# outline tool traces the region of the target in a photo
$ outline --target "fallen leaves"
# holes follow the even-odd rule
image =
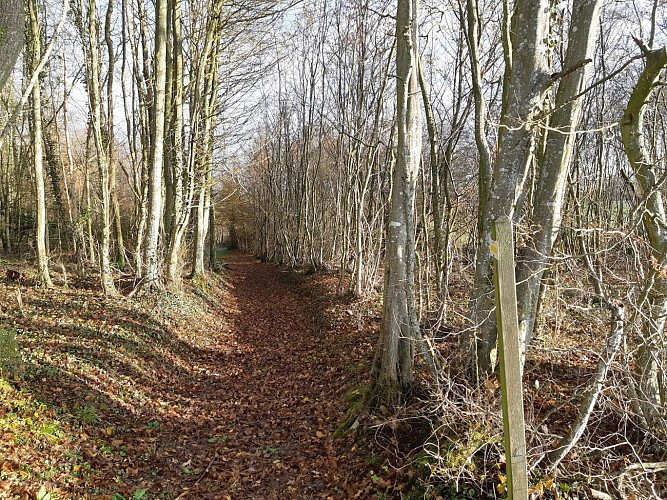
[[[102,299],[86,287],[63,290],[23,289],[23,310],[4,302],[0,320],[16,325],[27,373],[17,392],[3,397],[0,420],[13,412],[9,398],[26,406],[20,413],[21,425],[34,425],[32,434],[3,430],[1,471],[11,479],[0,481],[0,498],[27,491],[33,498],[48,477],[48,492],[59,491],[59,497],[132,498],[138,491],[147,498],[223,498],[348,497],[369,498],[381,484],[372,484],[363,462],[363,453],[347,438],[333,439],[333,432],[346,415],[347,405],[342,398],[349,385],[363,381],[370,353],[370,341],[356,326],[356,314],[349,315],[350,305],[334,296],[335,279],[321,274],[296,283],[272,266],[239,256],[223,281],[212,275],[208,297],[191,294]]]

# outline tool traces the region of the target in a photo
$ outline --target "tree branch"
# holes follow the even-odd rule
[[[591,63],[592,59],[588,58],[579,61],[572,66],[561,71],[556,73],[554,73],[550,76],[552,83],[560,79],[565,77],[579,69],[587,64]]]

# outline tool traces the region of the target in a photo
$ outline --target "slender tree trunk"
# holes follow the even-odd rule
[[[197,201],[194,211],[196,215],[194,243],[191,274],[193,277],[204,273],[204,260],[203,256],[208,223],[207,190],[211,193],[209,179],[212,157],[208,154],[212,152],[214,125],[214,108],[216,81],[215,73],[217,68],[217,60],[221,36],[219,22],[220,10],[223,6],[223,2],[215,2],[206,27],[206,37],[202,49],[193,65],[196,68],[194,72],[194,81],[190,84],[195,88],[190,98],[190,122],[191,126],[188,162],[188,169],[193,183],[194,195]]]
[[[112,223],[115,234],[116,244],[115,261],[117,266],[122,269],[126,264],[125,246],[124,241],[117,184],[117,162],[115,156],[114,97],[114,78],[115,58],[114,47],[111,30],[114,5],[114,0],[108,0],[105,22],[105,42],[107,50],[108,62],[107,91],[107,115],[108,133],[106,150],[107,154],[109,169],[109,178],[111,213],[113,219]]]
[[[63,125],[68,172],[63,171],[68,204],[69,223],[73,236],[73,243],[74,251],[76,256],[78,273],[80,277],[84,277],[85,269],[83,264],[85,251],[84,246],[85,240],[81,218],[80,200],[78,198],[78,194],[77,185],[74,174],[74,161],[69,130],[68,93],[64,91],[63,104]],[[65,76],[67,73],[66,59],[63,55],[63,84],[67,83]],[[69,190],[67,179],[69,179]]]
[[[117,294],[113,279],[110,257],[112,223],[111,188],[108,145],[105,141],[103,135],[101,81],[101,48],[99,44],[97,11],[96,0],[89,0],[86,8],[81,0],[78,6],[77,19],[86,57],[86,75],[91,125],[100,185],[102,220],[102,240],[100,246],[100,268],[102,285],[105,295],[113,295]],[[109,131],[113,124],[106,122],[107,136],[114,136]]]
[[[166,92],[166,66],[167,34],[168,30],[167,21],[167,0],[156,0],[156,28],[154,66],[154,92],[152,124],[152,145],[148,194],[148,210],[147,237],[145,257],[145,269],[144,278],[148,288],[155,288],[159,286],[160,265],[159,238],[162,215],[162,185],[164,154]]]
[[[554,112],[551,117],[546,139],[546,145],[539,169],[536,194],[533,203],[532,221],[537,230],[528,245],[523,248],[517,260],[517,290],[521,347],[524,353],[533,333],[538,307],[542,277],[548,265],[554,243],[560,231],[561,215],[566,183],[575,137],[575,132],[581,117],[581,97],[576,98],[582,91],[586,82],[588,62],[593,54],[602,0],[575,0],[568,37],[568,46],[563,70],[570,72],[561,79],[556,96]]]
[[[475,140],[479,156],[478,214],[486,213],[490,189],[492,165],[492,157],[486,133],[487,113],[487,106],[483,94],[482,69],[480,59],[481,16],[479,10],[478,0],[466,0],[466,15],[467,23],[466,38],[469,50],[472,78],[472,86],[475,108]],[[506,56],[506,69],[511,67],[511,58]],[[481,233],[482,228],[480,223],[478,228]]]
[[[206,234],[208,229],[207,212],[207,190],[209,189],[207,185],[207,179],[208,175],[207,171],[210,167],[208,164],[208,154],[204,152],[201,171],[198,175],[199,178],[196,211],[194,244],[193,251],[193,265],[191,275],[193,277],[201,276],[205,273],[204,262],[204,250]],[[209,136],[205,126],[204,135]]]
[[[660,424],[664,425],[665,405],[663,384],[665,375],[660,359],[663,355],[664,331],[667,318],[667,277],[664,272],[666,264],[665,257],[667,253],[667,216],[661,190],[662,176],[658,162],[654,159],[647,148],[644,133],[644,117],[647,110],[649,100],[664,69],[667,65],[667,47],[651,50],[639,43],[645,57],[645,66],[631,95],[620,124],[622,141],[628,158],[645,200],[645,208],[642,221],[650,243],[655,268],[651,278],[653,282],[647,297],[648,309],[644,322],[640,346],[636,361],[639,395],[644,418],[652,426]]]
[[[180,255],[183,238],[189,221],[192,189],[188,189],[189,197],[184,191],[186,178],[192,178],[192,175],[185,175],[183,152],[183,53],[183,41],[181,31],[181,0],[171,0],[173,45],[172,66],[173,71],[172,122],[172,146],[171,163],[173,183],[173,210],[171,228],[169,239],[167,265],[167,276],[170,283],[180,283],[181,275],[181,268]]]
[[[127,0],[123,0],[123,20],[124,34],[128,35],[123,39],[123,70],[125,70],[126,48],[128,44],[131,49],[134,86],[138,100],[138,108],[139,148],[132,140],[134,157],[138,165],[135,179],[137,202],[136,242],[134,256],[136,279],[143,278],[145,267],[144,253],[146,242],[146,232],[149,215],[149,165],[152,151],[151,122],[153,111],[153,91],[151,79],[147,38],[147,18],[143,1],[138,1],[136,5],[137,20],[139,27],[138,33],[133,29],[134,19],[127,19],[134,10],[127,7]],[[130,120],[126,119],[128,125],[128,135],[132,137],[134,129]],[[122,76],[121,83],[125,86],[125,80]]]
[[[466,36],[470,57],[475,114],[475,126],[474,130],[475,140],[479,157],[478,206],[477,235],[479,239],[478,246],[483,244],[482,237],[484,229],[482,222],[488,208],[492,166],[492,157],[486,133],[487,107],[483,93],[482,70],[480,59],[481,15],[479,11],[479,5],[477,0],[466,0],[466,15],[467,23]],[[476,348],[476,336],[477,332],[473,329],[470,334],[464,335],[463,341],[467,348],[472,350]],[[505,70],[507,74],[511,68],[511,54],[505,49]],[[473,296],[474,301],[482,299]],[[473,371],[478,368],[470,366]],[[473,316],[472,320],[476,320],[476,316]],[[505,19],[506,24],[510,21]]]
[[[213,200],[213,195],[210,205],[209,221],[208,240],[209,259],[208,268],[214,272],[216,268],[216,254],[215,250],[216,246],[216,234],[215,227],[216,223],[215,218],[215,204]]]
[[[33,161],[35,178],[37,219],[36,232],[36,247],[40,281],[47,287],[54,287],[49,273],[47,246],[47,222],[45,188],[43,165],[43,145],[41,99],[41,86],[38,81],[33,87],[31,101],[31,118],[33,145]],[[39,27],[36,2],[32,0],[28,4],[30,22],[31,70],[34,71],[38,64],[41,57],[41,31]]]
[[[86,209],[85,216],[87,247],[88,253],[88,261],[92,263],[96,262],[95,241],[93,235],[93,228],[92,219],[94,211],[91,194],[91,181],[90,164],[86,159],[84,162],[84,176]],[[86,151],[89,151],[90,134],[89,130],[86,141]]]
[[[203,114],[201,118],[203,122],[202,133],[203,142],[201,164],[199,176],[200,181],[198,197],[195,242],[193,253],[193,262],[192,277],[203,275],[205,271],[204,252],[208,227],[211,202],[213,157],[215,122],[216,91],[218,79],[217,75],[219,44],[221,39],[218,34],[212,33],[212,49],[206,61],[206,71],[204,79],[203,108]]]
[[[392,407],[399,403],[413,382],[415,342],[419,334],[414,295],[415,237],[415,192],[421,156],[421,119],[419,105],[418,66],[419,49],[418,44],[419,0],[398,0],[396,26],[397,109],[398,131],[397,160],[394,167],[388,226],[382,327],[371,374],[371,392],[374,404],[384,404]]]

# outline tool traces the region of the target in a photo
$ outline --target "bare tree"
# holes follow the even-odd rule
[[[33,144],[33,159],[37,205],[36,246],[40,280],[46,287],[53,287],[48,265],[46,195],[45,190],[43,160],[44,153],[43,148],[41,91],[41,86],[38,82],[32,89],[31,100],[31,124]],[[37,3],[32,0],[28,4],[29,18],[30,48],[30,73],[34,72],[38,66],[41,57],[42,37],[38,20]]]
[[[645,295],[647,310],[643,327],[641,342],[636,361],[639,394],[643,416],[648,423],[653,426],[664,423],[664,367],[660,360],[664,357],[664,331],[667,320],[667,276],[665,272],[667,249],[667,215],[660,187],[663,181],[658,164],[646,144],[644,119],[650,100],[660,76],[667,64],[667,46],[656,49],[649,49],[641,42],[637,40],[645,58],[645,66],[632,92],[620,123],[621,133],[624,148],[644,198],[645,207],[642,220],[650,245],[653,270],[647,278],[650,284]]]
[[[526,194],[525,185],[534,156],[535,137],[539,130],[539,121],[542,105],[551,82],[545,44],[548,38],[549,16],[549,4],[547,0],[531,1],[518,0],[515,4],[511,23],[512,43],[511,58],[508,53],[505,60],[506,70],[503,86],[503,99],[498,140],[498,156],[495,163],[487,200],[480,199],[480,232],[478,240],[471,318],[474,330],[472,335],[467,337],[472,356],[471,371],[479,377],[493,369],[492,353],[496,340],[496,329],[493,317],[493,299],[491,273],[491,223],[503,214],[516,221],[520,215]],[[476,15],[474,11],[468,14]]]
[[[397,117],[397,155],[393,173],[386,248],[385,282],[383,306],[383,320],[379,343],[376,350],[371,376],[372,397],[378,402],[390,405],[397,404],[413,382],[415,342],[419,334],[414,298],[415,236],[415,193],[421,157],[422,125],[419,102],[418,63],[419,51],[418,25],[419,21],[419,0],[399,0],[396,19]]]

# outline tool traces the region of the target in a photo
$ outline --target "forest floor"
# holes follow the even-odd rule
[[[378,444],[347,436],[335,437],[337,427],[346,419],[352,401],[366,382],[379,317],[359,329],[360,304],[335,294],[336,276],[330,274],[308,275],[290,273],[245,255],[228,254],[225,272],[207,277],[207,282],[189,283],[183,293],[138,294],[134,297],[102,298],[97,283],[72,279],[72,274],[55,273],[56,289],[50,290],[33,286],[30,267],[19,268],[27,277],[0,283],[0,329],[15,334],[21,357],[11,378],[0,387],[0,498],[37,498],[41,500],[71,498],[149,499],[300,498],[379,498],[395,485]],[[17,261],[0,261],[0,267],[17,267]]]

